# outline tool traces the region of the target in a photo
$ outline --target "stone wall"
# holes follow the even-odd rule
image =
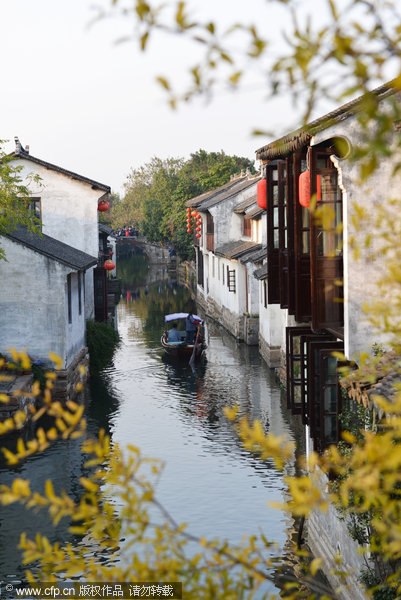
[[[280,365],[280,346],[273,346],[269,345],[263,337],[259,334],[259,352],[264,360],[270,368],[274,368],[277,369]]]
[[[324,562],[323,571],[334,590],[339,600],[367,600],[367,596],[359,579],[361,572],[366,566],[363,558],[360,553],[360,546],[350,536],[347,529],[347,522],[339,518],[339,514],[333,505],[329,504],[327,512],[313,511],[306,523],[307,527],[307,543],[314,556],[322,558]],[[331,573],[339,570],[349,573],[345,583]],[[327,478],[322,474],[318,484],[322,488],[326,488],[328,483]],[[336,555],[340,555],[342,562],[340,565],[336,560]]]
[[[54,387],[52,391],[52,399],[63,401],[74,399],[80,392],[79,388],[77,391],[77,384],[80,383],[84,384],[88,378],[89,368],[89,357],[88,348],[84,347],[78,354],[67,369],[57,371],[57,378],[54,383]]]

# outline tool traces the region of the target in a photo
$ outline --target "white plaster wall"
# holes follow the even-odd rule
[[[65,299],[64,303],[65,309],[66,337],[66,365],[68,366],[81,349],[85,346],[85,317],[83,297],[83,288],[81,288],[81,297],[82,301],[81,310],[81,314],[79,314],[79,297],[78,274],[77,272],[72,272],[71,275],[71,323],[68,322],[68,299],[67,276],[64,282]]]
[[[248,310],[251,315],[259,315],[259,281],[254,277],[254,273],[257,267],[253,262],[247,262],[246,266],[248,281]]]
[[[257,181],[247,188],[239,192],[235,196],[226,199],[219,203],[209,209],[210,214],[213,216],[214,224],[214,232],[215,248],[219,247],[228,242],[243,239],[242,232],[242,216],[232,212],[239,204],[256,194]]]
[[[4,284],[0,289],[0,352],[7,352],[8,348],[14,347],[18,350],[26,349],[33,358],[48,362],[48,352],[53,351],[63,358],[66,368],[75,349],[85,347],[83,315],[80,323],[76,322],[67,335],[66,279],[70,269],[7,238],[2,238],[1,243],[7,255],[7,261],[0,261],[0,278]]]
[[[30,185],[31,196],[41,197],[42,225],[43,233],[95,257],[98,257],[98,200],[105,193],[100,190],[93,190],[90,184],[72,178],[68,176],[28,160],[16,159],[13,164],[22,166],[21,176],[26,177],[33,173],[38,174],[42,181],[38,184],[34,183]],[[85,274],[85,312],[86,318],[94,318],[93,268]]]
[[[279,304],[268,304],[266,309],[264,306],[263,301],[263,282],[259,282],[260,287],[259,320],[259,334],[268,345],[274,347],[283,347],[282,335],[283,333],[283,315],[284,309],[281,309]],[[285,340],[284,342],[284,348],[285,346]]]
[[[245,278],[247,275],[246,267],[236,261],[231,261],[228,259],[214,256],[215,264],[215,273],[213,277],[213,268],[212,264],[213,258],[213,253],[206,252],[204,261],[205,269],[204,274],[207,278],[208,292],[205,297],[209,297],[218,305],[240,316],[245,313],[246,301],[246,295]],[[227,283],[227,265],[231,271],[234,269],[236,274],[236,292],[230,292]],[[224,270],[224,285],[223,282],[223,268]],[[205,292],[207,287],[205,278]]]

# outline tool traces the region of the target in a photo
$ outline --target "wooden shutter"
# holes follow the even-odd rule
[[[310,417],[308,411],[308,346],[311,341],[335,341],[330,333],[321,335],[313,334],[310,329],[310,334],[302,335],[300,337],[300,360],[301,388],[302,422],[305,426],[310,424]]]
[[[94,291],[95,313],[95,320],[101,322],[107,320],[107,274],[106,270],[102,267],[96,267],[94,270]]]
[[[312,316],[311,301],[311,283],[310,260],[310,214],[308,209],[301,206],[299,202],[299,175],[306,170],[306,152],[302,153],[295,153],[293,156],[293,200],[294,222],[294,239],[293,243],[294,251],[294,258],[295,288],[294,292],[295,298],[295,319],[300,322],[310,321]]]
[[[332,356],[333,350],[343,351],[343,343],[335,341],[311,341],[308,345],[308,409],[310,425],[310,434],[314,441],[315,449],[321,453],[329,444],[338,442],[340,438],[340,429],[339,416],[342,404],[337,372],[337,359]]]
[[[203,254],[200,248],[198,247],[196,248],[197,258],[198,283],[202,288],[204,285],[204,264],[203,260],[204,260]]]
[[[289,264],[288,241],[288,232],[292,225],[292,221],[288,221],[288,215],[289,193],[291,187],[290,169],[291,163],[288,159],[278,164],[279,208],[279,276],[280,298],[280,304],[281,308],[288,308],[289,304]]]
[[[271,164],[266,167],[267,179],[267,249],[268,271],[268,304],[280,304],[280,289],[279,266],[279,194],[278,164],[282,161],[278,161],[274,164]]]
[[[343,288],[342,284],[343,272],[342,235],[336,230],[336,226],[342,222],[342,192],[338,186],[337,171],[329,158],[330,150],[310,148],[309,153],[311,195],[316,194],[317,190],[317,176],[320,175],[321,199],[321,206],[327,210],[333,211],[333,221],[329,228],[323,228],[316,218],[312,218],[311,229],[311,267],[312,311],[312,326],[313,330],[327,329],[339,337],[343,337]]]

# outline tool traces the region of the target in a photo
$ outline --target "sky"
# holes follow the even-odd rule
[[[221,151],[254,159],[256,150],[271,140],[250,135],[254,129],[271,130],[283,118],[290,131],[298,117],[283,101],[273,107],[265,103],[266,92],[261,85],[252,86],[242,93],[221,92],[210,102],[199,99],[174,111],[168,107],[165,94],[154,80],[157,75],[177,75],[179,83],[185,80],[180,74],[196,57],[197,49],[179,39],[156,38],[146,53],[140,53],[133,41],[117,43],[120,38],[131,34],[132,24],[129,18],[110,18],[90,25],[96,13],[94,6],[109,7],[110,0],[0,0],[0,33],[2,93],[0,99],[0,139],[9,140],[5,147],[8,152],[14,149],[14,137],[18,136],[23,146],[28,145],[32,155],[111,186],[113,191],[120,193],[131,168],[136,169],[154,157],[188,157],[200,148],[210,151]],[[266,0],[192,0],[200,16],[208,14],[221,23],[238,19],[258,20],[261,10],[266,11]],[[269,8],[269,19],[280,18],[273,8]]]

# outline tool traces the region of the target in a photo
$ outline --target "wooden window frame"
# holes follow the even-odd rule
[[[300,339],[301,335],[311,334],[312,332],[310,327],[286,327],[286,382],[287,386],[286,390],[287,408],[291,410],[295,414],[302,414],[302,396],[301,387],[302,383],[301,374],[301,352],[295,352],[295,339],[299,338],[298,342],[300,345]],[[296,389],[299,388],[299,402],[296,401]],[[299,363],[299,372],[295,374],[295,364]]]
[[[81,315],[82,313],[82,283],[81,276],[82,278],[82,274],[79,270],[78,275],[78,314]]]
[[[311,282],[312,304],[312,328],[316,331],[322,329],[327,329],[337,336],[343,339],[344,334],[343,291],[343,286],[339,286],[337,282],[343,279],[343,258],[342,253],[337,255],[322,255],[319,251],[319,244],[325,232],[319,223],[312,216],[310,241],[311,253]],[[338,175],[337,170],[330,159],[332,148],[311,147],[308,151],[311,196],[317,193],[317,176],[320,175],[322,188],[321,199],[322,204],[333,205],[336,209],[339,205],[342,214],[342,194],[338,186]],[[333,196],[325,200],[323,192],[323,178],[327,175],[335,175],[337,183],[336,191]],[[325,160],[325,167],[319,167],[317,163],[320,158]],[[330,295],[334,297],[329,301]],[[333,232],[326,235],[334,235]]]
[[[302,334],[300,337],[300,360],[301,382],[301,389],[302,421],[304,425],[310,425],[310,420],[308,400],[308,380],[309,376],[308,369],[308,346],[310,342],[335,341],[330,333],[314,334],[310,328],[310,334]]]
[[[336,388],[336,411],[328,416],[336,415],[336,438],[335,442],[326,443],[325,420],[324,391],[328,385],[324,380],[323,361],[332,355],[333,351],[343,351],[343,342],[335,341],[311,341],[308,345],[308,404],[310,435],[314,442],[315,449],[321,453],[332,443],[340,441],[341,428],[338,416],[341,412],[342,405],[341,392],[338,377],[336,382],[330,385]]]
[[[299,322],[305,322],[310,321],[312,317],[311,296],[311,278],[310,255],[310,222],[309,209],[301,206],[299,202],[299,177],[306,168],[307,158],[306,150],[293,154],[293,202],[294,236],[293,245],[294,251],[293,266],[294,270],[295,296],[295,319]],[[305,235],[309,242],[309,251],[305,252],[304,243]]]
[[[206,249],[210,251],[214,252],[215,248],[214,231],[214,220],[212,215],[208,212],[207,214],[206,212]]]
[[[67,276],[67,305],[68,323],[72,325],[72,275],[70,272]]]
[[[278,169],[279,161],[274,161],[274,163],[266,165],[267,189],[267,249],[268,271],[268,304],[280,304],[279,256],[279,192]],[[275,172],[277,172],[277,176],[273,177]]]
[[[245,237],[252,237],[252,224],[251,219],[248,219],[244,216],[242,220],[242,236]]]

